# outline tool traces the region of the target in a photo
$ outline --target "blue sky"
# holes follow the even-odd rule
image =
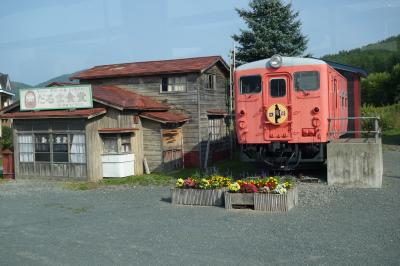
[[[248,6],[248,0],[148,0],[144,1],[132,0],[2,0],[0,12],[0,72],[9,74],[12,80],[23,82],[34,85],[59,75],[73,72],[101,64],[106,64],[211,55],[220,55],[227,59],[229,50],[232,46],[231,36],[245,26],[235,11],[235,7],[243,8]],[[359,47],[400,33],[400,0],[292,0],[293,8],[301,12],[299,16],[303,23],[302,32],[309,37],[308,52],[318,56]]]

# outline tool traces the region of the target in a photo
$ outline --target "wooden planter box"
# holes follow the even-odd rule
[[[259,211],[280,212],[288,211],[298,204],[298,188],[293,188],[285,194],[279,194],[257,193],[233,193],[225,192],[225,209],[232,209],[234,205],[250,206],[251,204],[255,210]]]
[[[173,188],[171,191],[171,200],[172,204],[192,205],[209,206],[223,206],[224,202],[224,193],[226,190],[225,188],[221,189],[204,190],[198,189],[188,189]]]

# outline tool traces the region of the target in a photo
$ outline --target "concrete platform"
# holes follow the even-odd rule
[[[340,185],[348,187],[365,188],[381,188],[382,184],[383,167],[382,154],[382,144],[380,139],[365,138],[367,139],[340,139],[330,143],[327,146],[327,179],[329,185]]]

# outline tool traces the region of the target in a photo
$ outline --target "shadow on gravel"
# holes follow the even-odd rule
[[[296,177],[296,178],[300,179],[304,177],[316,178],[321,182],[327,182],[327,169],[326,165],[316,164],[317,165],[312,165],[308,164],[310,165],[303,166],[298,169],[290,171],[286,171],[270,170],[268,171],[270,176],[283,176],[287,175]],[[261,169],[260,167],[259,171],[263,171],[266,172],[266,169]]]
[[[161,201],[164,202],[171,203],[171,197],[167,197],[165,198],[161,198]]]

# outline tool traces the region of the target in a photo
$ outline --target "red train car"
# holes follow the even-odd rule
[[[322,60],[310,58],[284,57],[277,55],[270,58],[242,65],[235,70],[235,95],[236,129],[238,141],[242,145],[243,151],[249,158],[261,160],[276,168],[283,169],[293,169],[300,163],[307,163],[324,162],[326,155],[326,144],[331,138],[340,138],[340,133],[331,136],[328,131],[343,132],[347,131],[347,120],[328,121],[329,118],[348,117],[348,95],[346,78]]]

